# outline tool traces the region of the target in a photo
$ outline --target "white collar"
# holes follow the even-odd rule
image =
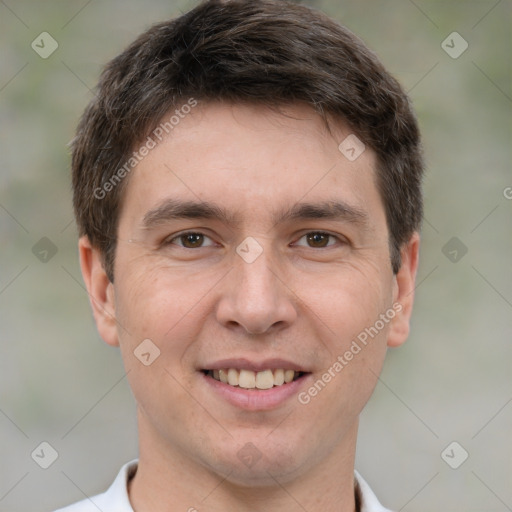
[[[138,462],[136,458],[122,467],[115,480],[110,487],[105,493],[92,497],[65,508],[58,510],[54,512],[97,512],[98,509],[104,512],[133,512],[128,495],[128,489],[127,484],[136,472]],[[357,471],[355,471],[356,490],[359,494],[361,505],[360,512],[392,512],[382,506],[369,486]]]

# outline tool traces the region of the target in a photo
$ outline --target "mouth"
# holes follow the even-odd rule
[[[232,358],[203,363],[198,369],[205,387],[205,391],[208,395],[220,400],[220,403],[227,403],[239,410],[252,411],[268,411],[290,406],[294,402],[290,402],[302,389],[306,387],[313,377],[310,367],[305,367],[296,362],[279,358],[268,358],[264,360],[259,360],[243,358]]]
[[[300,379],[307,375],[307,372],[290,369],[277,368],[273,369],[265,369],[261,371],[255,371],[247,369],[229,368],[223,368],[221,369],[203,369],[202,371],[205,376],[232,387],[246,390],[261,391],[284,386]]]

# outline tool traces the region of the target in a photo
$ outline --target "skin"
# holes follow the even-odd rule
[[[407,339],[418,258],[419,237],[416,232],[402,249],[402,267],[396,276],[392,272],[384,207],[375,184],[375,154],[368,148],[352,163],[337,148],[350,131],[338,122],[329,134],[319,116],[304,105],[286,107],[286,116],[259,106],[201,103],[135,168],[127,183],[119,224],[113,284],[108,281],[98,252],[84,236],[79,243],[82,270],[100,335],[110,345],[119,346],[138,407],[140,463],[128,492],[135,511],[200,510],[350,512],[355,510],[353,474],[358,417],[374,389],[388,346],[397,347]],[[348,349],[355,338],[398,302],[402,310],[305,406],[298,401],[296,394],[271,410],[248,410],[232,405],[207,385],[200,369],[210,362],[234,356],[258,361],[276,356],[304,366],[311,373],[302,379],[299,391],[306,391]],[[218,204],[237,219],[164,219],[144,228],[144,217],[168,199]],[[300,203],[318,203],[339,200],[360,212],[362,218],[276,219],[277,213]],[[142,365],[132,352],[147,337],[160,349],[160,356],[149,366]],[[256,239],[263,251],[253,263],[246,263],[235,250],[247,236]],[[249,468],[236,454],[248,443],[252,443],[262,457]],[[185,230],[207,235],[195,248],[178,236]],[[334,236],[320,236],[312,242],[305,234],[324,231]]]

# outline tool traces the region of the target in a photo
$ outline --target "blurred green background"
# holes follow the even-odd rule
[[[410,339],[402,348],[390,351],[377,389],[361,419],[357,466],[385,505],[397,511],[496,512],[512,510],[512,232],[511,114],[512,110],[511,27],[512,1],[371,0],[358,2],[310,0],[307,4],[320,8],[349,27],[367,43],[410,93],[422,127],[428,171],[425,183],[426,210],[415,312]],[[0,512],[48,511],[99,492],[111,483],[121,464],[137,456],[135,409],[117,350],[102,343],[95,329],[77,263],[77,236],[71,209],[68,143],[103,65],[150,25],[192,8],[197,2],[156,0],[28,1],[0,0],[0,388]],[[45,471],[30,456],[42,441],[50,442],[60,457]],[[42,32],[48,32],[58,43],[57,51],[44,60],[30,46]],[[470,456],[458,469],[452,469],[440,455],[455,440]],[[50,239],[57,253],[41,257],[37,245],[42,237]],[[452,32],[458,32],[469,48],[454,59],[464,43],[454,35],[441,45]]]

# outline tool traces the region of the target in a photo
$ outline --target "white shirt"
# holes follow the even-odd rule
[[[98,512],[99,509],[103,512],[134,512],[129,500],[127,484],[136,471],[137,467],[137,460],[133,460],[122,467],[114,482],[106,492],[60,509],[54,512]],[[359,512],[391,512],[390,510],[383,507],[379,502],[367,483],[363,479],[355,470],[356,492],[359,492],[361,507]]]

